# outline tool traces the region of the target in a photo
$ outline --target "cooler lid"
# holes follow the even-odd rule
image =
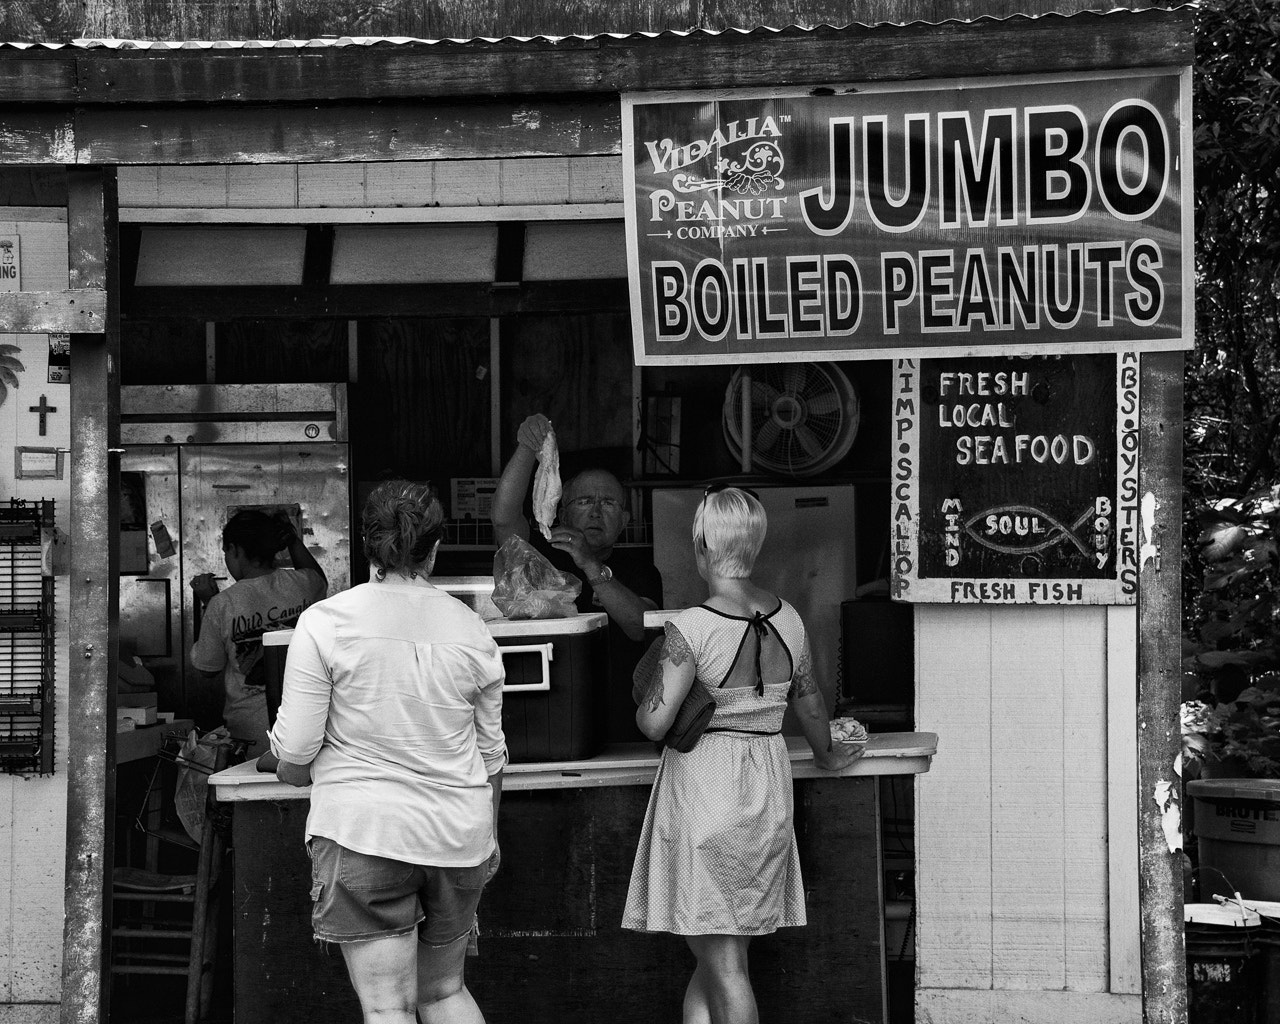
[[[1236,778],[1232,779],[1202,779],[1189,782],[1186,787],[1187,793],[1191,796],[1203,799],[1234,800],[1248,800],[1280,802],[1280,779],[1272,778]]]
[[[490,594],[494,589],[494,580],[492,576],[431,576],[428,581],[434,586],[451,594]]]
[[[645,629],[660,629],[664,627],[666,622],[674,618],[682,609],[676,608],[674,609],[662,609],[645,611],[643,617],[643,624]]]
[[[503,638],[533,636],[555,636],[584,634],[603,628],[607,622],[607,615],[601,611],[560,618],[523,620],[512,620],[504,618],[493,619],[485,622],[494,638]]]
[[[280,630],[270,631],[262,633],[262,642],[263,646],[288,646],[295,631],[291,628]]]
[[[1259,914],[1232,901],[1222,905],[1215,903],[1192,903],[1184,905],[1184,924],[1190,923],[1223,927],[1253,927],[1262,924]]]

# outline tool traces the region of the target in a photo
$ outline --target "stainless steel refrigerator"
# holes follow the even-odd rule
[[[122,661],[131,662],[135,655],[155,678],[160,707],[210,722],[220,696],[201,686],[188,660],[200,611],[188,585],[194,576],[211,572],[223,589],[230,584],[221,548],[221,530],[230,517],[242,509],[284,510],[328,577],[330,594],[349,588],[351,571],[349,462],[343,385],[227,385],[179,387],[125,387],[122,392],[120,637]],[[282,552],[278,564],[288,565],[288,555]]]

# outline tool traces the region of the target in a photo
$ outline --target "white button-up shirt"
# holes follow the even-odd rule
[[[288,652],[282,704],[270,735],[272,751],[283,761],[312,767],[311,805],[306,828],[307,837],[324,836],[351,850],[415,864],[468,867],[487,859],[493,851],[491,775],[503,769],[507,755],[501,720],[504,671],[499,649],[482,620],[466,605],[423,580],[388,574],[385,581],[362,584],[312,606],[300,616]]]

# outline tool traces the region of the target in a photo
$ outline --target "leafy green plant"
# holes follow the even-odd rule
[[[10,388],[18,389],[19,381],[17,373],[25,370],[24,366],[14,355],[20,351],[19,347],[9,344],[0,344],[0,405],[4,404]]]
[[[1242,498],[1214,501],[1199,511],[1198,553],[1205,572],[1193,622],[1184,639],[1184,695],[1193,697],[1183,705],[1183,755],[1188,762],[1234,761],[1254,775],[1280,775],[1280,647],[1277,642],[1280,622],[1280,486],[1256,490]]]

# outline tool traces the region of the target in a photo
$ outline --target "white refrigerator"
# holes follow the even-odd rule
[[[768,518],[768,532],[753,573],[753,580],[791,602],[804,620],[811,642],[815,672],[829,709],[835,704],[840,685],[841,602],[852,597],[856,586],[855,539],[855,486],[850,485],[801,486],[789,483],[781,486],[749,485],[759,496]],[[663,580],[663,607],[672,611],[702,603],[707,597],[706,585],[697,572],[690,535],[695,511],[704,494],[701,488],[655,488],[652,494],[654,558]]]

